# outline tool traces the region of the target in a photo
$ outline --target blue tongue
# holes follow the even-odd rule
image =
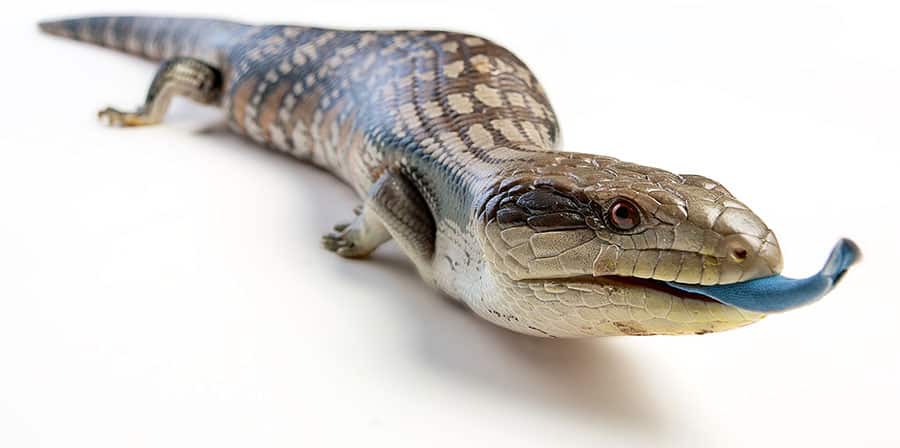
[[[733,284],[704,286],[667,282],[669,286],[681,290],[706,296],[722,303],[746,310],[758,312],[776,312],[789,310],[817,300],[832,290],[849,267],[861,258],[861,253],[857,245],[848,239],[841,239],[835,246],[823,268],[816,275],[803,279],[793,279],[778,275]]]

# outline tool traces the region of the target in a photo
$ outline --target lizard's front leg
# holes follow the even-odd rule
[[[109,107],[98,113],[99,118],[114,126],[136,126],[156,124],[161,121],[173,97],[177,95],[186,97],[203,104],[216,104],[222,99],[222,77],[219,70],[197,59],[180,57],[167,60],[160,67],[150,87],[144,104],[133,112],[123,111]]]
[[[392,238],[397,242],[403,252],[412,260],[420,274],[425,280],[430,282],[432,278],[432,261],[435,239],[435,224],[428,206],[416,188],[400,174],[388,172],[382,175],[371,188],[359,214],[351,224],[335,226],[336,231],[325,236],[323,241],[326,248],[335,252],[342,256],[355,258],[367,256],[380,245]]]

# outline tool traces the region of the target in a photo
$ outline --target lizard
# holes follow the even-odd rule
[[[841,240],[822,272],[804,281],[782,277],[783,257],[775,234],[755,213],[719,183],[703,176],[678,174],[595,154],[561,151],[559,123],[543,88],[526,64],[506,48],[478,35],[444,31],[360,31],[286,25],[254,25],[211,19],[123,16],[73,18],[39,23],[42,31],[119,50],[162,63],[141,106],[135,110],[105,108],[98,116],[112,126],[143,126],[161,123],[172,97],[180,96],[224,110],[230,130],[260,144],[323,168],[351,187],[363,202],[352,222],[339,224],[323,238],[324,247],[345,258],[364,258],[385,242],[394,240],[423,280],[486,320],[515,332],[544,337],[584,337],[618,335],[701,334],[726,330],[757,322],[769,313],[809,303],[831,289],[860,252],[850,240]]]

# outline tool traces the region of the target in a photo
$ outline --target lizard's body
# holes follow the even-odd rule
[[[351,186],[366,203],[354,224],[326,237],[326,246],[344,256],[364,256],[393,236],[424,278],[490,321],[525,334],[556,336],[701,333],[736,327],[758,320],[763,315],[664,289],[653,281],[675,280],[686,283],[730,283],[775,274],[782,264],[775,236],[758,218],[717,183],[699,176],[682,176],[605,157],[555,151],[559,131],[553,110],[533,74],[509,51],[485,39],[465,34],[433,31],[344,31],[288,26],[250,26],[228,22],[185,19],[93,18],[41,24],[45,31],[113,47],[153,59],[170,61],[155,81],[145,109],[133,114],[107,109],[102,115],[120,125],[157,123],[171,94],[181,94],[225,109],[231,129],[255,141],[323,167]],[[622,197],[640,217],[640,224],[610,214]]]

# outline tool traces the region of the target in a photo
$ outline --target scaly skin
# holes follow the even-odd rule
[[[692,334],[725,330],[758,321],[763,316],[663,287],[659,281],[710,284],[731,283],[775,274],[781,270],[781,256],[775,236],[759,218],[718,183],[700,176],[679,175],[602,156],[556,151],[559,131],[554,112],[534,75],[510,51],[478,36],[435,31],[345,31],[289,26],[251,26],[219,21],[122,17],[78,19],[41,24],[45,31],[126,51],[159,61],[184,56],[208,65],[222,79],[208,82],[187,64],[184,74],[174,70],[192,98],[220,105],[228,114],[230,129],[260,143],[325,168],[351,186],[366,202],[357,221],[326,237],[326,245],[344,256],[363,257],[385,240],[393,236],[414,261],[422,277],[491,322],[516,331],[537,336],[572,337],[607,335]],[[609,207],[623,199],[636,207],[640,223],[633,229],[616,230]],[[104,116],[123,126],[156,122],[144,115],[106,111]]]

